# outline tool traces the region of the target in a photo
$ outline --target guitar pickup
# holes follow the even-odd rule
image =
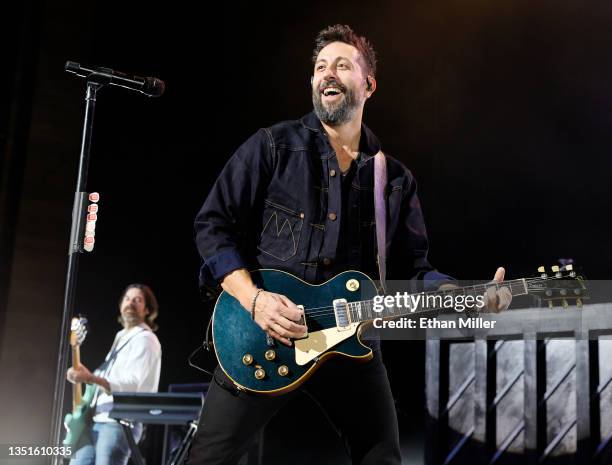
[[[346,299],[334,299],[333,302],[334,316],[335,314],[336,324],[338,331],[342,331],[350,329],[351,323],[350,313],[349,311],[348,304]]]

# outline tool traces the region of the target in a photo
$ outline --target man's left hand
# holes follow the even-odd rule
[[[496,288],[496,286],[490,286],[484,294],[485,305],[480,310],[498,313],[508,308],[512,299],[512,295],[508,287],[504,286]],[[503,282],[505,274],[505,270],[503,267],[499,267],[494,275],[493,282],[499,283]]]
[[[498,313],[508,308],[512,299],[512,295],[508,287],[503,286],[498,289],[494,286],[490,286],[484,294],[484,306],[478,309],[479,311],[492,312]],[[494,275],[493,282],[502,283],[505,275],[505,270],[503,267],[499,267]],[[445,290],[459,287],[453,283],[444,283],[439,288],[439,290]]]

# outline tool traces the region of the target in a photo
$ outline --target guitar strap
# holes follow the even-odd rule
[[[101,372],[100,376],[103,378],[107,375],[111,368],[116,358],[118,353],[132,340],[135,335],[143,331],[148,330],[144,328],[140,328],[139,327],[140,331],[136,331],[128,338],[118,347],[117,346],[120,340],[119,338],[115,339],[114,343],[106,357],[104,362],[94,372]],[[95,407],[100,391],[100,386],[96,386],[96,390],[90,405]]]
[[[374,166],[374,200],[376,229],[377,247],[377,260],[380,282],[383,292],[386,292],[386,222],[387,218],[386,199],[387,173],[386,158],[381,150],[375,155]]]

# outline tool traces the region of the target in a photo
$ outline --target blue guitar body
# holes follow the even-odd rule
[[[324,360],[332,356],[344,356],[364,361],[371,359],[372,351],[358,340],[362,323],[339,324],[333,308],[333,302],[338,299],[354,302],[372,299],[377,293],[375,283],[365,274],[355,271],[346,271],[319,285],[311,285],[285,272],[274,270],[260,270],[252,272],[252,278],[258,287],[268,291],[285,295],[295,304],[304,308],[308,337],[293,341],[293,345],[289,347],[268,338],[266,333],[251,319],[250,313],[243,308],[236,299],[224,292],[219,296],[214,310],[212,328],[215,348],[220,367],[239,388],[263,394],[278,395],[294,390],[308,378]]]
[[[81,437],[88,429],[92,423],[93,409],[91,405],[98,387],[92,384],[88,384],[82,398],[82,402],[77,405],[73,411],[65,416],[64,423],[66,430],[66,435],[62,443],[65,446],[70,446],[75,452]]]

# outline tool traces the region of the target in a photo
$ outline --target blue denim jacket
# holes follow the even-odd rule
[[[342,211],[340,169],[333,149],[317,116],[311,113],[298,120],[281,122],[269,128],[260,129],[241,146],[226,164],[195,220],[195,240],[203,262],[200,275],[200,284],[205,287],[214,286],[228,273],[239,268],[273,268],[289,272],[308,282],[319,283],[346,269],[357,269],[376,279],[378,275],[375,257],[377,249],[374,218],[373,177],[374,156],[381,148],[376,136],[363,124],[357,172],[352,181],[350,196],[350,235],[339,238]],[[387,189],[388,208],[387,231],[387,280],[423,279],[427,288],[436,287],[449,277],[437,272],[427,261],[428,242],[414,177],[406,167],[397,160],[387,155],[388,184]],[[336,263],[336,250],[338,241],[348,240],[344,263]]]

